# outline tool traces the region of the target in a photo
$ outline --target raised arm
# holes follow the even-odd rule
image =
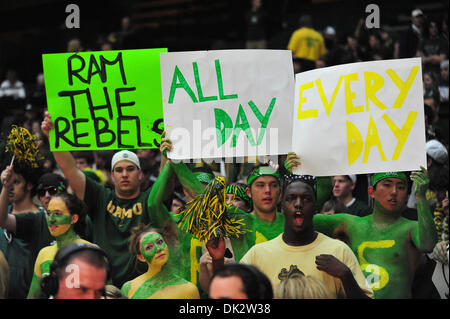
[[[330,237],[334,236],[336,230],[341,229],[344,231],[349,223],[348,219],[353,216],[346,214],[339,214],[329,215],[317,213],[313,218],[314,229],[317,231],[322,233]]]
[[[169,160],[171,162],[171,166],[175,172],[183,188],[193,197],[194,197],[204,192],[205,187],[198,180],[195,176],[191,171],[182,161],[176,162]],[[161,142],[162,158],[166,157],[166,153],[172,150],[173,147],[171,141],[163,135]]]
[[[67,179],[71,187],[79,199],[84,200],[86,180],[86,176],[77,168],[75,159],[69,151],[54,151],[53,154],[56,161],[63,173],[65,178]],[[53,123],[50,114],[46,110],[44,119],[41,125],[41,129],[44,134],[49,138],[49,133],[53,128]]]
[[[198,180],[192,172],[184,163],[180,161],[180,162],[176,163],[172,162],[173,168],[181,184],[186,191],[193,197],[194,197],[204,192],[205,188]]]
[[[210,240],[206,243],[206,247],[208,252],[201,257],[200,262],[199,279],[202,289],[207,293],[208,293],[210,281],[212,276],[215,271],[224,265],[225,261],[225,254],[226,246],[224,238],[215,238]],[[208,264],[213,267],[208,267]]]
[[[424,252],[431,252],[436,244],[437,242],[437,235],[434,221],[425,194],[428,187],[429,181],[426,170],[421,166],[422,172],[411,172],[411,180],[415,182],[415,194],[417,205],[418,222],[415,225],[412,231],[412,241],[419,251]]]
[[[316,177],[316,195],[317,199],[316,200],[317,206],[319,210],[328,199],[332,191],[333,186],[331,177],[327,176]],[[297,167],[301,165],[300,157],[294,152],[288,153],[284,164],[284,168],[291,174],[294,167]]]
[[[41,286],[41,278],[38,277],[34,271],[27,298],[28,299],[40,299],[42,293]]]
[[[149,195],[147,204],[154,220],[155,226],[159,228],[163,226],[164,222],[170,218],[170,214],[169,214],[167,209],[163,202],[169,192],[169,186],[173,172],[171,165],[171,162],[168,161],[164,166],[154,184],[153,185]]]
[[[321,176],[316,178],[316,198],[317,196],[316,203],[319,211],[322,207],[325,202],[329,199],[332,192],[333,187],[332,178],[329,176]]]
[[[8,205],[9,201],[8,196],[9,193],[12,188],[14,179],[13,175],[14,175],[12,166],[7,166],[5,170],[2,171],[1,176],[1,182],[3,186],[0,195],[0,227],[7,229],[7,230],[16,233],[16,217],[12,214],[8,214]]]

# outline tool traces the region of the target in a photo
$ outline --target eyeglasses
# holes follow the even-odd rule
[[[62,190],[61,187],[53,186],[49,186],[51,187],[41,188],[37,190],[37,194],[40,198],[41,197],[45,196],[47,190],[51,197],[52,196],[58,193]]]

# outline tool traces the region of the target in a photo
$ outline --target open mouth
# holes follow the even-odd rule
[[[296,226],[300,226],[302,225],[304,220],[304,216],[303,216],[302,212],[298,211],[296,213],[295,211],[294,218],[294,225]]]

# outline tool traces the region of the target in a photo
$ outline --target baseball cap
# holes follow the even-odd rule
[[[53,173],[45,173],[39,178],[38,183],[38,188],[45,188],[54,186],[57,187],[61,187],[65,190],[67,187],[67,182],[61,175]]]
[[[48,191],[50,195],[53,195],[59,192],[68,190],[67,189],[67,182],[61,175],[53,173],[45,173],[39,178],[36,190],[39,197],[41,197],[45,195],[46,191]]]
[[[111,170],[113,170],[115,165],[119,162],[122,161],[128,161],[134,164],[138,167],[139,171],[141,169],[139,160],[136,154],[130,151],[126,150],[121,150],[123,151],[116,152],[113,156],[111,162]]]
[[[442,69],[448,69],[449,67],[449,60],[445,60],[441,62],[440,67]]]
[[[444,145],[437,140],[434,139],[429,141],[426,144],[426,149],[427,155],[434,159],[437,162],[441,164],[445,164],[448,160],[448,152]]]
[[[416,9],[412,11],[411,15],[412,17],[416,17],[420,15],[424,16],[423,15],[423,13],[421,9]]]
[[[353,183],[356,183],[357,178],[356,175],[347,175]]]

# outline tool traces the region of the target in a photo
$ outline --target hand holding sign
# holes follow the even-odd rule
[[[44,118],[41,124],[41,129],[43,133],[47,138],[49,137],[49,133],[53,128],[53,122],[52,122],[50,113],[47,111],[45,111],[44,116]]]
[[[285,161],[284,165],[286,169],[289,173],[292,173],[293,168],[299,167],[301,164],[300,159],[297,155],[297,154],[293,152],[289,152]]]

